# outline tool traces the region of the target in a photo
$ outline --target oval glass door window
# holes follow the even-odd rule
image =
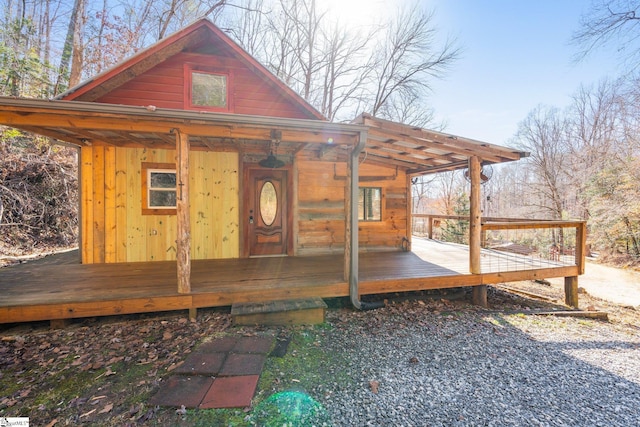
[[[263,223],[267,226],[272,225],[276,219],[278,203],[276,190],[272,182],[268,181],[263,184],[260,194],[260,212],[262,219]]]

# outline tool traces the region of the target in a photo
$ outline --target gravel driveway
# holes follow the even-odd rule
[[[331,361],[325,367],[328,380],[307,392],[321,403],[334,426],[640,426],[640,342],[637,312],[629,308],[625,317],[607,322],[577,318],[508,314],[505,309],[513,312],[517,305],[508,304],[496,310],[482,310],[466,303],[413,301],[395,304],[373,312],[355,312],[349,309],[329,311],[328,318],[329,328],[317,338]]]
[[[332,321],[337,327],[325,336],[328,353],[335,354],[346,348],[346,364],[332,365],[328,368],[334,375],[346,375],[354,379],[354,386],[328,390],[324,405],[331,414],[335,425],[416,426],[485,425],[489,426],[522,425],[628,426],[640,425],[640,342],[638,332],[596,321],[578,319],[477,313],[435,314],[426,308],[406,303],[383,320],[371,322],[370,314],[352,315],[341,321],[339,314]],[[371,391],[370,381],[379,382],[377,395]]]

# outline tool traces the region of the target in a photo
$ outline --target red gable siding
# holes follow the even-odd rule
[[[296,118],[308,118],[307,114],[300,110],[299,106],[283,97],[274,85],[267,82],[242,62],[233,58],[219,56],[184,53],[179,53],[112,91],[96,101],[107,103],[144,106],[151,105],[161,108],[185,109],[185,75],[184,64],[188,63],[212,67],[220,70],[229,71],[232,75],[229,94],[231,107],[230,113]]]

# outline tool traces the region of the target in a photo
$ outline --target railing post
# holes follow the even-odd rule
[[[586,243],[587,233],[586,222],[582,221],[576,228],[576,239],[575,262],[578,267],[579,274],[584,274],[585,270]]]
[[[428,217],[427,215],[427,229],[428,239],[433,239],[433,216],[429,215]]]

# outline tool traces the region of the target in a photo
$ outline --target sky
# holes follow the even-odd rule
[[[608,76],[615,78],[622,74],[615,56],[604,51],[598,52],[577,64],[572,60],[579,48],[570,44],[571,35],[579,28],[579,19],[589,8],[590,0],[419,0],[422,6],[435,12],[434,22],[441,37],[454,37],[464,52],[443,80],[433,81],[433,92],[428,104],[435,110],[437,121],[446,123],[445,132],[465,137],[507,146],[517,131],[518,125],[539,104],[563,108],[569,105],[571,96],[582,84],[589,86]],[[317,0],[319,4],[330,8],[343,20],[350,21],[352,25],[361,25],[377,15],[383,17],[402,3],[412,4],[413,0]]]
[[[518,125],[539,104],[563,108],[570,104],[572,95],[582,85],[591,86],[607,76],[614,78],[621,74],[615,54],[604,50],[598,51],[579,63],[573,61],[578,48],[570,43],[571,36],[579,27],[579,19],[588,9],[590,2],[586,0],[488,0],[484,1],[462,0],[433,0],[426,2],[435,8],[435,20],[441,32],[456,38],[463,50],[462,58],[456,63],[445,79],[434,84],[431,103],[439,120],[443,120],[448,124],[445,132],[507,146],[517,131]]]

